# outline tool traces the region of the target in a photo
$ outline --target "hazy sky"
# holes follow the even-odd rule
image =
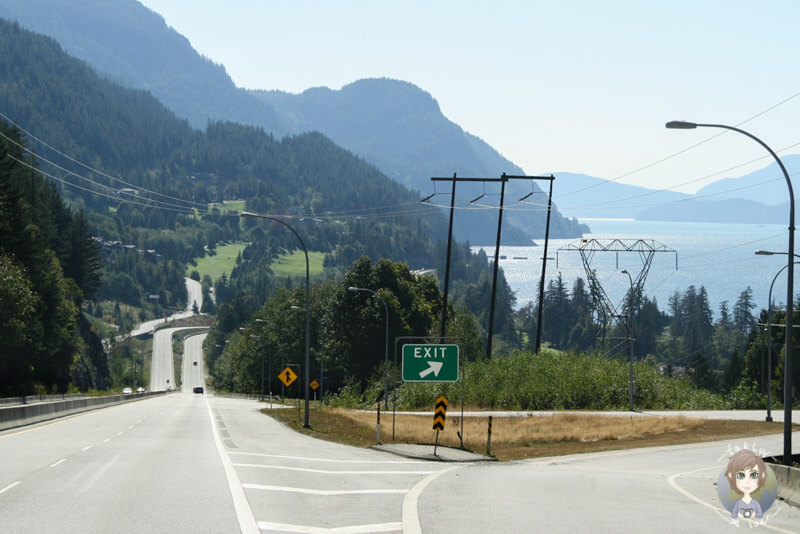
[[[666,130],[663,123],[673,119],[737,125],[757,136],[781,154],[800,153],[800,115],[800,85],[800,2],[793,0],[563,0],[421,1],[387,2],[368,0],[311,1],[229,0],[139,0],[190,40],[196,50],[225,67],[237,86],[254,89],[275,89],[297,93],[318,85],[337,89],[360,78],[387,77],[409,81],[433,95],[448,118],[482,139],[529,173],[578,172],[626,183],[691,192],[715,179],[746,174],[772,161],[762,147],[733,131],[664,161],[658,162],[717,134],[720,130]]]

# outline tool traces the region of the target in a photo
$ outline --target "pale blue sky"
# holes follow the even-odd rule
[[[799,92],[800,2],[793,0],[631,0],[423,1],[387,2],[361,0],[317,1],[225,0],[139,0],[186,37],[199,52],[225,67],[238,86],[256,89],[277,89],[297,93],[311,87],[326,86],[335,89],[363,77],[387,77],[410,81],[434,96],[446,117],[486,141],[528,173],[578,172],[626,183],[691,192],[714,179],[745,174],[770,163],[769,157],[709,179],[704,177],[766,155],[759,145],[731,132],[669,160],[629,174],[716,134],[719,130],[666,131],[663,123],[675,119],[736,125]],[[742,125],[777,151],[800,142],[800,96]],[[800,153],[800,145],[783,153]]]

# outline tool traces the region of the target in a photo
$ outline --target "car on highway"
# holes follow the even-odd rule
[[[141,386],[137,388],[136,392],[139,393],[144,393],[145,391],[145,389]]]
[[[203,394],[204,392],[204,388],[201,386],[197,386],[193,388],[193,393],[198,394]]]
[[[122,392],[125,395],[132,394],[132,389],[133,388],[127,387],[123,389]]]

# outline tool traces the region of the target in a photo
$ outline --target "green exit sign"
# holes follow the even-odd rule
[[[434,345],[430,344],[418,345],[408,344],[402,346],[402,379],[407,382],[458,382],[459,354],[459,346],[454,344]]]

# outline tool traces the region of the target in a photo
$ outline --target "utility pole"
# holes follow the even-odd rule
[[[508,175],[504,173],[498,178],[480,178],[458,177],[455,172],[452,177],[432,177],[431,181],[452,182],[451,203],[447,254],[445,270],[445,286],[443,301],[443,316],[440,331],[443,338],[445,334],[447,302],[449,278],[450,255],[452,240],[452,230],[456,182],[501,183],[501,194],[498,217],[498,223],[493,272],[493,280],[491,294],[490,311],[487,329],[488,333],[487,338],[486,357],[491,358],[496,295],[496,288],[499,265],[499,251],[502,229],[502,219],[504,203],[505,185],[510,179],[537,180],[549,180],[550,184],[545,241],[545,257],[543,261],[546,262],[547,246],[549,235],[550,207],[551,207],[553,175],[547,176],[536,176]],[[542,301],[542,291],[540,291],[539,311],[541,315]],[[483,197],[482,195],[470,202],[474,202]],[[544,265],[542,275],[542,287],[544,278]],[[520,199],[521,201],[530,196],[532,193]],[[428,196],[423,202],[432,197]]]

